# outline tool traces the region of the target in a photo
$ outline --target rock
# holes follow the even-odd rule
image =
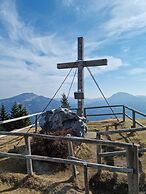
[[[76,134],[76,136],[80,137],[84,137],[87,130],[86,119],[83,117],[79,117],[77,114],[66,108],[60,108],[52,110],[46,112],[41,115],[40,124],[39,122],[41,129],[42,127],[42,133],[53,132],[54,132],[65,129],[66,130],[70,130]]]

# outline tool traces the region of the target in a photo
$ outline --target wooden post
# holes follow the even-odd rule
[[[84,108],[84,116],[86,119],[86,108]]]
[[[37,123],[38,119],[36,114],[35,119],[35,133],[37,133]]]
[[[118,127],[116,123],[115,126],[115,130],[119,128]]]
[[[133,111],[132,109],[132,118],[133,126],[132,124],[131,128],[136,128],[135,115],[136,114],[134,109]]]
[[[68,141],[68,149],[69,157],[74,157],[73,145],[71,141]],[[73,178],[76,178],[77,174],[76,166],[75,165],[71,165],[72,175]],[[70,137],[72,135],[68,134],[66,135]]]
[[[83,61],[84,46],[83,37],[78,37],[78,62],[79,60],[78,65],[78,92],[84,93],[84,79],[83,81],[84,75],[84,70],[82,61]],[[84,99],[78,99],[78,114],[79,116],[83,116],[84,112]]]
[[[101,157],[99,153],[103,152],[102,151],[102,146],[98,144],[96,146],[96,151],[97,163],[100,164],[102,163],[102,161]],[[96,135],[96,139],[101,140],[101,135],[97,133],[99,132],[97,130]],[[101,173],[101,169],[96,170],[99,172],[97,173]]]
[[[27,171],[28,175],[32,176],[33,174],[32,160],[33,159],[26,159],[27,169]],[[25,136],[24,139],[25,137],[26,152],[27,155],[31,155],[31,151],[30,140],[29,136]]]
[[[125,106],[123,104],[123,122],[125,122],[125,115],[126,117],[125,112]]]
[[[89,194],[89,189],[88,176],[88,169],[86,165],[84,165],[84,182],[85,190],[85,194]]]
[[[132,168],[133,169],[133,173],[128,173],[128,194],[138,194],[139,192],[139,166],[138,151],[138,147],[134,145],[133,146],[133,147],[127,149],[127,166],[128,168]]]

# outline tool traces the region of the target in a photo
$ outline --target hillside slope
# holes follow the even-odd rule
[[[51,99],[43,96],[41,96],[37,95],[33,93],[25,93],[9,98],[0,100],[0,104],[4,104],[9,112],[11,108],[14,103],[15,102],[23,104],[25,107],[26,105],[26,107],[29,112],[29,113],[33,113],[42,111],[46,106],[49,102],[50,100]],[[47,108],[51,109],[56,108],[60,106],[60,102],[57,100],[53,100],[49,107]]]

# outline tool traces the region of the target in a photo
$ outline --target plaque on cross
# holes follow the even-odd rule
[[[88,67],[101,66],[107,65],[107,59],[91,60],[84,60],[84,42],[83,37],[78,37],[78,57],[77,61],[74,62],[62,63],[57,64],[57,68],[60,69],[74,68],[78,68],[78,92],[75,92],[74,95],[75,99],[79,100],[78,101],[78,110],[77,112],[79,116],[83,116],[84,114],[84,67]]]

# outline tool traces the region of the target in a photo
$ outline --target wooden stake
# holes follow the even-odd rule
[[[83,37],[78,37],[78,61],[79,59],[78,68],[78,92],[84,93],[84,78],[83,80],[84,74],[84,69],[82,61],[83,61],[84,45]],[[78,115],[83,116],[84,112],[84,99],[78,99]]]
[[[37,133],[37,122],[38,118],[37,120],[37,114],[35,117],[35,133]]]
[[[89,194],[89,189],[88,176],[88,169],[86,165],[84,165],[84,182],[85,190],[85,194]]]
[[[128,168],[133,168],[133,173],[128,173],[128,194],[138,194],[139,192],[139,167],[138,152],[138,147],[134,145],[133,146],[132,148],[128,148],[127,151],[127,162]]]
[[[32,160],[33,159],[26,159],[27,169],[27,171],[28,175],[32,176],[33,174]],[[27,156],[28,155],[31,155],[31,149],[30,142],[30,138],[27,136],[25,136],[26,151]]]
[[[123,106],[123,122],[125,122],[126,115],[125,114],[125,106]]]
[[[135,118],[136,120],[136,115],[134,110],[132,110],[132,120],[133,124],[131,128],[136,128],[136,121]]]
[[[68,149],[69,157],[74,157],[73,145],[71,141],[68,141]],[[75,165],[71,165],[72,175],[73,178],[76,178],[77,174],[76,166]],[[70,137],[71,135],[70,134],[66,135]]]
[[[97,144],[96,147],[96,151],[97,163],[100,164],[102,163],[101,155],[100,154],[102,151],[102,146],[99,144]],[[96,134],[96,139],[101,140],[101,136],[100,133],[99,135],[97,131]],[[96,171],[99,173],[101,173],[101,170],[99,169]]]

